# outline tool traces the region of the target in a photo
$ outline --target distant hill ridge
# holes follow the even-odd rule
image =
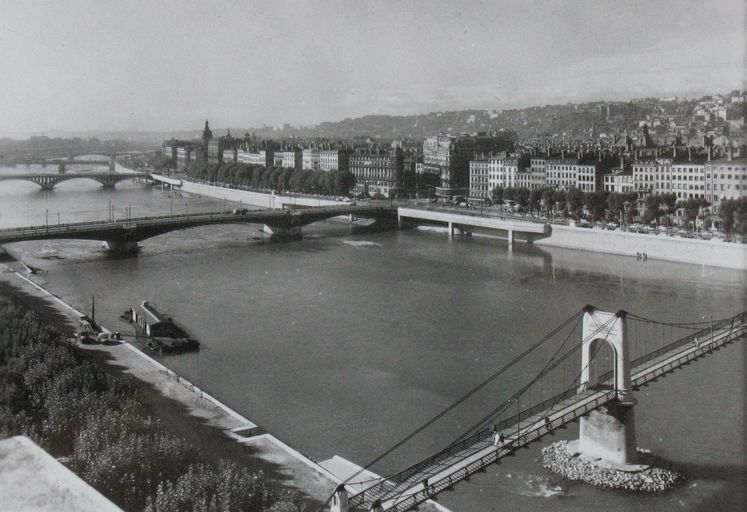
[[[296,137],[320,137],[334,139],[358,137],[380,139],[420,139],[443,132],[449,133],[512,130],[522,139],[541,135],[594,136],[602,133],[615,134],[637,129],[639,121],[649,116],[688,121],[699,102],[721,96],[731,118],[744,116],[744,102],[731,103],[732,95],[743,96],[743,92],[733,91],[725,94],[695,98],[645,98],[627,101],[600,101],[539,106],[522,108],[487,110],[470,109],[407,115],[372,115],[335,121],[327,121],[316,125],[296,127],[287,124],[282,127],[267,126],[252,128],[230,127],[232,134],[239,137],[246,133],[254,133],[257,137],[277,139]],[[80,137],[95,137],[105,140],[119,140],[137,144],[153,145],[172,138],[187,139],[199,139],[202,131],[202,123],[193,130],[148,131],[52,132],[49,136]],[[226,128],[211,124],[214,136],[225,135]]]

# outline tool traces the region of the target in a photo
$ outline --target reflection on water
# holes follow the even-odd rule
[[[741,272],[558,249],[529,248],[518,245],[509,253],[504,242],[474,237],[449,239],[442,235],[417,231],[351,234],[349,225],[332,221],[306,227],[307,240],[293,243],[269,243],[259,239],[259,226],[213,226],[171,233],[145,241],[139,258],[108,259],[95,242],[41,242],[14,244],[10,251],[48,272],[36,277],[65,299],[85,308],[95,294],[98,316],[105,324],[125,330],[117,318],[124,309],[148,298],[202,341],[201,352],[164,358],[165,363],[305,453],[321,459],[337,453],[362,464],[395,442],[588,302],[608,310],[623,309],[666,320],[720,317],[745,309],[745,275]],[[456,510],[540,510],[551,506],[559,510],[675,510],[703,508],[717,497],[728,510],[740,494],[739,475],[745,476],[743,449],[730,449],[722,439],[744,440],[743,380],[744,348],[736,344],[638,392],[638,444],[682,465],[690,474],[688,485],[670,494],[645,498],[556,481],[538,465],[538,445],[440,499]],[[47,209],[81,220],[107,211],[109,200],[144,215],[184,208],[221,209],[221,201],[166,195],[126,182],[111,192],[81,181],[43,195],[20,182],[0,187],[1,226],[37,222]],[[377,468],[385,472],[411,462],[414,455],[433,452],[512,389],[490,389],[469,405]],[[514,383],[518,386],[541,362],[530,362]],[[571,427],[565,437],[577,435]]]

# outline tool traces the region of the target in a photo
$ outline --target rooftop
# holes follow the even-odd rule
[[[728,159],[728,157],[717,158],[706,163],[723,165],[726,164],[736,164],[740,165],[747,164],[747,157],[734,158],[731,160]]]
[[[54,512],[67,510],[81,512],[122,512],[119,508],[28,438],[23,436],[17,436],[0,441],[0,496],[2,496],[2,509],[18,512],[30,511],[39,512]]]

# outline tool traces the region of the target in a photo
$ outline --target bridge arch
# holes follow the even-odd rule
[[[581,391],[600,385],[596,380],[599,376],[592,371],[600,351],[600,344],[606,344],[613,351],[613,388],[617,394],[619,399],[624,400],[632,396],[631,375],[629,360],[629,351],[626,341],[626,334],[625,312],[612,313],[596,310],[591,307],[587,307],[584,313],[582,334],[583,338],[582,345],[581,376],[579,386]]]
[[[46,184],[22,175],[9,175],[1,176],[0,174],[0,182],[5,181],[19,181],[36,184],[43,190],[51,190],[54,185],[46,186]]]
[[[105,187],[112,187],[119,182],[133,177],[123,173],[109,173],[87,174],[70,173],[68,174],[49,174],[25,175],[21,174],[0,176],[0,181],[10,181],[17,180],[31,182],[37,184],[44,190],[51,190],[58,184],[62,182],[77,179],[86,179],[95,181]]]

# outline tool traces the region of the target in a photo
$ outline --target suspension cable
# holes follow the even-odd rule
[[[609,326],[607,336],[611,330],[612,324],[616,318],[613,316],[599,326],[590,334],[584,338],[581,343],[575,346],[553,364],[549,365],[548,371],[556,367],[573,354],[576,350],[594,336],[604,329]],[[503,409],[515,400],[531,386],[542,375],[538,375],[514,394],[507,401],[500,405],[498,409]],[[430,457],[424,459],[410,467],[388,476],[384,479],[389,479],[393,476],[409,470],[428,459],[435,457],[452,447],[459,442],[459,439]],[[470,430],[475,430],[478,426],[484,422],[484,419],[471,427]],[[392,491],[384,494],[384,498],[392,496]],[[574,379],[574,383],[579,380],[580,376]]]
[[[507,408],[512,401],[526,389],[536,382],[546,371],[549,371],[548,368],[559,353],[567,343],[573,333],[578,326],[583,317],[579,316],[574,326],[570,329],[568,334],[563,342],[555,352],[551,358],[530,383],[526,385],[505,402],[494,409],[469,429],[447,446],[447,449],[462,441],[476,430],[478,430],[480,425],[488,421],[494,416],[500,413]]]
[[[538,348],[558,332],[564,328],[579,316],[583,314],[583,309],[576,312],[549,333],[511,361],[489,376],[476,386],[447,407],[417,428],[411,433],[378,456],[343,481],[340,485],[344,485],[406,443],[418,434],[440,419],[514,365]],[[323,508],[330,502],[334,495],[333,492],[321,507]]]
[[[582,340],[581,346],[607,326],[607,333],[603,336],[606,338],[610,333],[614,325],[615,316],[608,319],[605,323],[601,325],[591,334]],[[577,382],[579,382],[585,370],[591,365],[602,346],[600,343],[595,349],[594,354],[590,357],[588,362],[581,370],[572,383],[567,389],[575,387]],[[394,496],[394,505],[409,497],[407,494],[407,488],[392,496],[391,492],[385,495],[379,499],[385,499]],[[565,359],[567,355],[572,354],[575,350],[575,348],[564,355],[558,363]],[[519,395],[530,386],[526,385],[521,392],[514,394]],[[518,441],[518,436],[516,441]]]

